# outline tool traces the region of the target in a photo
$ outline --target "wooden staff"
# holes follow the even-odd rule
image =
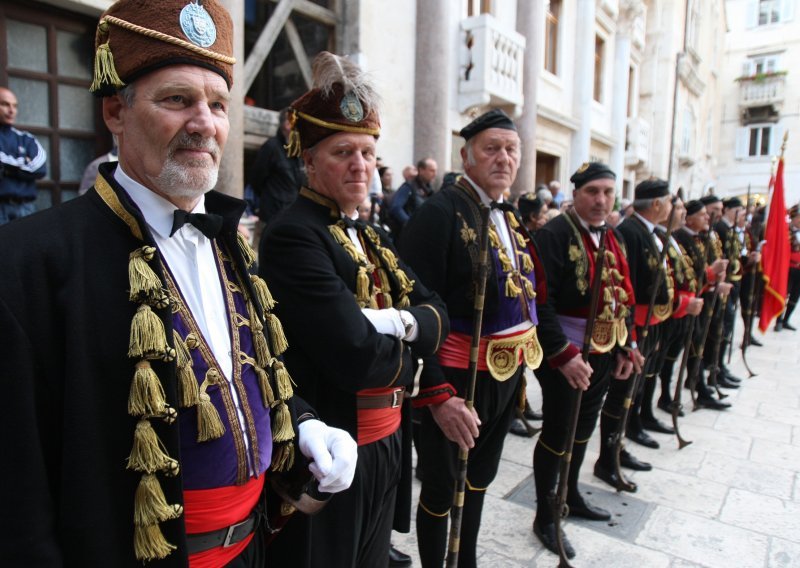
[[[754,294],[758,278],[759,267],[757,262],[752,268],[752,283],[748,295],[748,307],[747,311],[743,310],[743,317],[745,325],[743,338],[741,346],[742,360],[750,378],[756,375],[751,369],[746,359],[746,352],[751,342],[753,317],[752,316],[754,312],[753,305],[755,295]],[[751,184],[748,182],[747,198],[745,206],[745,224],[744,231],[747,231],[747,212],[749,208],[751,196]],[[755,251],[747,251],[750,253]]]
[[[559,481],[557,493],[551,492],[549,499],[555,526],[555,531],[559,555],[559,568],[572,568],[569,562],[565,552],[561,527],[562,520],[568,515],[569,509],[566,503],[568,488],[568,479],[575,440],[583,391],[579,389],[573,389],[569,418],[569,428],[566,447],[559,464]],[[584,334],[581,355],[583,361],[588,363],[595,320],[597,316],[602,280],[602,272],[605,265],[605,256],[608,227],[604,225],[600,229],[600,239],[595,264],[588,316]]]
[[[479,255],[478,270],[476,276],[472,335],[468,369],[469,379],[465,402],[468,411],[472,412],[474,405],[478,358],[487,280],[489,271],[488,247],[489,235],[489,222],[490,208],[483,206],[481,210],[481,229],[479,245]],[[456,568],[460,549],[460,535],[463,512],[468,461],[468,450],[459,448],[458,474],[450,518],[451,522],[446,563],[447,568]]]
[[[643,375],[650,352],[645,355],[645,361],[642,366],[642,370],[629,379],[629,384],[623,404],[622,412],[617,430],[613,437],[615,462],[615,471],[618,480],[617,491],[635,492],[637,488],[635,483],[628,481],[621,470],[620,455],[622,448],[622,442],[639,380]],[[658,268],[649,301],[646,317],[641,336],[642,348],[644,347],[649,331],[658,291],[666,276],[665,262],[668,249],[667,244],[670,240],[673,229],[673,221],[675,213],[675,202],[677,198],[673,197],[671,201],[672,207],[667,222],[666,242],[660,252],[657,266]]]

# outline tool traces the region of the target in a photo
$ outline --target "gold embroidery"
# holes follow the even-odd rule
[[[506,338],[492,339],[488,341],[486,352],[486,364],[491,376],[502,383],[514,375],[519,367],[520,353],[528,368],[533,369],[538,368],[543,358],[543,352],[538,340],[536,327],[532,327],[522,334]]]

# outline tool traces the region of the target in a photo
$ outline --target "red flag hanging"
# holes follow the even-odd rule
[[[759,323],[759,328],[762,332],[766,331],[773,320],[783,312],[787,293],[790,249],[789,232],[786,220],[786,211],[784,193],[784,160],[782,156],[779,160],[774,180],[774,185],[764,237],[766,241],[763,247],[761,260],[765,284]]]

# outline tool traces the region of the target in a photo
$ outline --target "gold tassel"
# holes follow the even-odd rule
[[[199,401],[199,387],[191,366],[187,365],[178,368],[177,374],[178,378],[178,385],[179,405],[182,409],[197,405]]]
[[[534,268],[532,260],[530,255],[526,253],[522,253],[521,256],[523,268],[523,271],[527,274],[531,273]]]
[[[294,436],[290,413],[285,402],[282,401],[272,408],[272,424],[273,442],[285,442],[291,440]]]
[[[401,288],[401,293],[407,294],[412,291],[415,283],[415,281],[409,279],[406,273],[403,270],[399,269],[395,271],[395,275]]]
[[[518,407],[520,411],[524,412],[526,407],[527,397],[527,383],[526,374],[522,372],[521,377],[521,387],[519,390],[518,401]]]
[[[181,337],[177,330],[173,330],[173,340],[176,352],[176,362],[178,367],[182,367],[188,365],[192,365],[192,360],[191,355],[185,341]]]
[[[90,87],[90,92],[95,92],[109,85],[117,88],[124,87],[125,83],[121,79],[116,71],[113,57],[108,41],[98,46],[95,57],[94,66],[94,74],[93,81]]]
[[[252,334],[258,364],[263,367],[267,365],[272,358],[266,339],[263,332],[263,326],[260,326],[262,329],[254,330]]]
[[[277,390],[278,390],[278,398],[284,401],[290,399],[293,395],[293,382],[289,373],[284,363],[276,359],[273,361],[272,368],[275,374]]]
[[[531,299],[535,298],[536,294],[533,285],[529,279],[525,278],[520,278],[524,286],[527,297]]]
[[[407,296],[403,296],[398,299],[398,300],[396,304],[397,309],[404,309],[409,307],[410,306],[410,302]]]
[[[265,281],[261,278],[251,274],[251,281],[252,281],[257,299],[262,308],[270,311],[275,307],[276,303]]]
[[[603,290],[603,299],[604,303],[608,304],[612,302],[613,300],[613,294],[611,289],[607,287],[606,286]]]
[[[398,264],[397,259],[393,252],[389,249],[385,247],[380,247],[379,252],[385,264],[388,269],[393,271],[398,270]]]
[[[237,231],[237,241],[239,248],[244,260],[247,267],[250,268],[254,263],[256,259],[256,255],[255,252],[243,234]]]
[[[167,542],[163,535],[159,526],[157,524],[146,526],[134,526],[134,549],[137,560],[144,561],[151,561],[165,558],[169,554],[178,547]]]
[[[300,157],[302,153],[302,149],[300,137],[299,133],[297,129],[292,129],[290,133],[288,143],[284,147],[287,152],[287,156],[291,158],[294,157]]]
[[[365,307],[369,306],[370,294],[369,278],[365,267],[359,266],[356,279],[356,297],[357,301],[361,307]]]
[[[276,356],[285,352],[288,347],[288,343],[280,320],[274,314],[267,314],[266,316],[270,331],[270,337],[272,344],[272,351]]]
[[[175,468],[171,462],[175,461],[166,453],[166,449],[163,444],[158,438],[149,421],[144,419],[137,423],[134,434],[134,441],[131,453],[128,458],[127,468],[133,470],[148,473],[153,473],[157,471],[165,469],[169,470]]]
[[[271,467],[272,471],[287,471],[293,466],[294,460],[294,444],[290,442],[283,444],[276,444],[273,448]]]
[[[262,401],[265,408],[269,408],[275,403],[275,397],[270,383],[270,379],[265,369],[257,365],[252,365],[257,375],[262,396]]]
[[[140,416],[144,414],[163,414],[166,405],[164,389],[158,377],[147,360],[141,360],[136,365],[136,369],[131,385],[128,403],[128,413],[133,416]]]
[[[514,231],[513,233],[517,243],[518,247],[523,249],[527,248],[527,244],[525,241],[524,237],[518,232]]]
[[[489,238],[491,246],[496,249],[499,249],[501,245],[500,239],[497,233],[494,228],[495,227],[490,227],[489,234]]]
[[[515,215],[511,211],[507,211],[506,214],[506,218],[511,228],[516,229],[520,226]],[[521,237],[521,235],[517,234],[517,235]],[[525,245],[521,245],[519,246],[523,246]]]
[[[140,301],[143,299],[154,299],[162,295],[162,284],[158,277],[148,264],[153,258],[156,251],[155,247],[145,246],[132,252],[129,257],[128,273],[130,289],[129,294],[130,301]]]
[[[515,281],[514,283],[513,273],[509,273],[506,278],[505,291],[506,296],[512,298],[518,297],[521,293],[522,289],[516,285]]]
[[[151,357],[160,357],[169,352],[163,323],[159,317],[153,313],[149,305],[141,304],[132,320],[128,356],[132,358]]]
[[[152,474],[143,475],[135,493],[134,522],[136,526],[144,526],[153,525],[167,520],[176,518],[182,514],[183,508],[180,504],[171,505],[166,502],[165,496],[156,476]]]
[[[205,392],[201,392],[199,396],[199,401],[197,406],[198,432],[197,442],[203,442],[219,438],[223,436],[225,432],[225,428],[223,424],[216,408],[211,401],[209,395]]]
[[[503,272],[511,273],[514,269],[513,265],[510,259],[503,249],[498,249],[498,258],[501,264],[501,268]]]

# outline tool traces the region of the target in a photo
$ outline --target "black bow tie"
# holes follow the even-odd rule
[[[341,219],[346,228],[353,228],[357,230],[362,230],[366,227],[366,223],[359,219],[354,220],[348,217],[349,216],[345,216],[341,218]]]
[[[506,202],[500,202],[492,201],[490,204],[491,209],[495,210],[496,209],[507,212],[514,212],[514,207],[510,204]]]
[[[596,226],[592,225],[588,225],[588,229],[590,233],[602,233],[605,229],[606,231],[606,225],[604,224],[605,225]]]
[[[223,216],[215,214],[197,214],[189,213],[179,209],[174,210],[174,217],[172,229],[170,236],[173,236],[185,223],[190,223],[209,239],[215,238],[219,233],[223,224]]]

